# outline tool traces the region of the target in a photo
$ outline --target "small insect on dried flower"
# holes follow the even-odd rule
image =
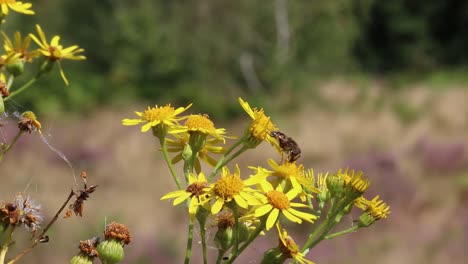
[[[88,187],[86,181],[87,176],[86,172],[82,172],[80,175],[84,183],[84,189],[77,192],[75,192],[76,199],[75,200],[70,206],[69,208],[77,215],[81,217],[83,214],[83,210],[84,202],[89,198],[90,194],[94,192],[98,185],[94,185]],[[69,214],[67,211],[65,218],[66,217],[67,218]]]

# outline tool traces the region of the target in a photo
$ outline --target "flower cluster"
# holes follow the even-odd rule
[[[6,108],[7,102],[25,91],[41,78],[51,71],[56,63],[61,76],[66,85],[69,84],[62,67],[62,60],[83,60],[87,58],[82,54],[85,50],[76,45],[65,47],[60,43],[60,36],[56,35],[52,37],[49,42],[44,31],[40,25],[36,25],[35,28],[36,33],[23,34],[18,31],[14,32],[12,39],[7,32],[0,30],[3,42],[3,52],[0,52],[0,115],[9,111]],[[18,126],[19,130],[18,133],[11,142],[0,142],[0,163],[5,155],[15,144],[22,135],[36,131],[41,134],[41,125],[32,111],[26,111],[22,114],[16,116],[20,120]],[[0,0],[0,24],[6,23],[8,17],[12,15],[13,11],[17,13],[29,15],[34,15],[35,13],[32,9],[32,4],[28,2],[22,2],[14,0]],[[33,76],[29,81],[25,80],[20,80],[21,86],[15,85],[17,80],[21,79],[24,76]],[[35,69],[35,73],[31,74],[25,74],[27,69]],[[34,67],[30,67],[35,61],[38,65]]]
[[[124,225],[116,222],[112,222],[106,226],[104,233],[104,240],[102,240],[98,237],[95,237],[79,242],[79,246],[80,252],[71,259],[69,263],[72,264],[92,264],[95,258],[99,258],[102,263],[119,263],[125,258],[124,246],[131,242],[131,235],[129,229]]]
[[[225,146],[226,140],[236,138],[226,136],[226,129],[217,128],[207,115],[201,114],[182,115],[190,106],[176,108],[170,105],[149,107],[144,112],[136,112],[137,118],[131,119],[123,119],[122,123],[127,126],[142,124],[141,131],[145,132],[150,130],[160,143],[162,151],[178,189],[162,196],[161,200],[173,199],[173,205],[185,204],[190,221],[189,230],[193,231],[193,224],[198,221],[201,231],[203,250],[206,251],[206,238],[204,234],[206,220],[211,215],[215,216],[218,229],[214,241],[219,249],[218,263],[232,263],[255,239],[259,235],[276,227],[280,244],[264,253],[262,263],[282,263],[290,257],[299,263],[313,263],[305,258],[306,253],[322,240],[351,232],[363,227],[367,227],[379,220],[388,217],[390,207],[377,197],[369,201],[362,196],[369,186],[369,182],[362,172],[343,170],[333,173],[314,175],[313,170],[298,162],[301,152],[299,144],[280,130],[265,113],[263,109],[253,108],[239,97],[239,103],[251,119],[250,123],[246,126],[244,134],[228,147]],[[248,150],[255,148],[265,140],[281,153],[281,158],[279,162],[271,158],[267,160],[269,167],[255,166],[248,166],[249,173],[242,173],[239,165],[229,166],[232,160]],[[306,224],[311,233],[304,245],[300,248],[284,228],[286,222],[297,224]],[[358,224],[346,230],[333,233],[335,225],[354,208],[358,208],[363,211]],[[184,178],[176,174],[173,165],[183,161]],[[204,162],[211,167],[210,174],[204,174],[200,161]],[[186,261],[190,259],[191,247],[187,247]],[[172,159],[169,153],[174,153]]]
[[[83,60],[87,58],[82,54],[85,50],[76,45],[65,47],[60,43],[60,36],[56,35],[52,37],[49,41],[45,33],[40,25],[36,25],[36,34],[30,33],[25,35],[18,31],[14,32],[12,40],[5,31],[1,31],[4,52],[0,54],[0,114],[5,112],[4,101],[8,101],[28,88],[41,77],[50,71],[56,63],[61,76],[66,85],[69,84],[62,67],[61,60]],[[34,15],[31,3],[12,0],[0,0],[1,13],[0,14],[0,23],[5,23],[8,16],[10,16],[12,11],[23,14],[30,15]],[[37,59],[40,66],[32,79],[24,84],[20,87],[14,87],[14,81],[25,72],[26,63],[30,64]],[[32,42],[36,44],[36,48],[32,47]]]
[[[20,192],[16,196],[13,202],[5,202],[1,204],[0,211],[0,222],[2,227],[2,231],[6,229],[9,226],[13,227],[22,225],[31,231],[34,235],[41,226],[43,219],[41,213],[41,206],[29,198],[30,197],[24,198]]]

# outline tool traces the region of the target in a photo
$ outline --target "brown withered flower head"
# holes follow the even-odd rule
[[[11,225],[24,225],[28,229],[34,234],[39,229],[43,219],[40,214],[41,206],[37,204],[28,197],[24,198],[20,192],[16,196],[13,202],[9,203],[3,203],[0,209],[0,221],[7,223]]]
[[[70,210],[72,210],[75,214],[76,215],[81,217],[83,214],[84,202],[88,199],[90,194],[93,193],[98,186],[96,185],[88,187],[87,188],[86,184],[84,190],[80,190],[76,193],[75,194],[77,198],[76,199],[70,206]]]
[[[87,176],[86,172],[81,172],[81,174],[80,175],[84,183],[84,187],[83,190],[79,190],[78,192],[75,192],[76,199],[75,200],[70,206],[70,210],[74,212],[75,214],[76,215],[81,217],[83,214],[84,202],[88,199],[90,194],[94,192],[98,185],[88,186],[86,180]],[[68,210],[65,217],[66,218],[70,217],[70,214]]]
[[[216,220],[218,228],[223,229],[232,228],[235,224],[234,214],[230,211],[228,210],[226,210],[221,212],[217,215]]]
[[[115,222],[111,222],[111,223],[107,225],[105,231],[104,230],[104,235],[106,239],[115,239],[120,241],[124,243],[125,245],[130,243],[131,241],[131,235],[129,230],[125,225]]]
[[[6,83],[0,79],[0,96],[4,98],[9,96],[9,91],[8,91]]]
[[[98,255],[96,248],[100,241],[99,237],[93,237],[93,238],[85,240],[86,241],[80,241],[79,248],[81,253],[91,257],[97,257]]]
[[[41,132],[41,125],[36,116],[32,111],[27,111],[22,114],[21,115],[20,120],[18,123],[18,128],[21,130],[19,131],[28,132],[30,135],[32,131],[36,131],[37,130],[40,134]]]

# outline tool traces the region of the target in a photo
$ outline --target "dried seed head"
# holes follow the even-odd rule
[[[106,240],[109,239],[115,239],[120,241],[124,243],[125,244],[129,244],[131,241],[131,235],[129,230],[125,225],[115,222],[111,222],[113,223],[108,224],[104,233]]]
[[[31,230],[34,233],[39,229],[43,219],[40,214],[41,206],[37,204],[29,198],[24,198],[19,192],[12,203],[4,203],[0,208],[0,221],[9,223],[11,225],[19,225],[23,224],[27,228]]]
[[[80,241],[79,247],[80,251],[80,253],[86,254],[87,256],[94,257],[98,256],[98,252],[97,252],[96,248],[100,241],[101,240],[97,237],[93,237],[93,238],[83,241]]]

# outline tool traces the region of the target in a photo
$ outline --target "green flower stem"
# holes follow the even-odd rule
[[[172,176],[179,190],[182,190],[182,186],[180,181],[175,172],[174,168],[172,164],[168,153],[167,146],[165,143],[164,137],[163,139],[160,139],[160,143],[161,145],[164,158],[170,170]]]
[[[207,264],[207,252],[206,237],[205,222],[200,222],[199,220],[200,229],[200,233],[202,245],[203,263],[206,264]]]
[[[7,254],[8,249],[12,242],[12,236],[15,229],[15,227],[13,226],[9,226],[8,229],[5,240],[2,246],[1,245],[0,256],[0,264],[4,264],[5,262],[6,252]]]
[[[226,264],[230,264],[233,263],[236,258],[255,240],[260,233],[264,230],[266,222],[266,217],[263,217],[262,216],[260,225],[251,233],[247,241],[244,243],[242,245],[235,254],[231,253],[229,256],[228,260],[224,263]]]
[[[318,237],[308,245],[307,249],[311,249],[312,248],[320,242],[325,239],[326,236],[335,225],[341,220],[341,216],[339,214],[334,217],[335,218],[333,221],[329,221],[327,225],[325,226],[324,230],[320,236]]]
[[[219,160],[215,167],[214,167],[213,171],[209,177],[208,178],[211,182],[214,177],[223,166],[229,162],[230,161],[224,162],[226,161],[226,157],[236,148],[241,144],[244,142],[243,138],[241,138],[241,139],[234,143]]]
[[[301,250],[301,252],[304,252],[312,247],[316,237],[323,232],[323,230],[327,227],[329,223],[329,219],[327,219],[324,221],[310,234],[308,239],[303,246]]]
[[[354,232],[361,227],[359,225],[356,225],[344,230],[341,231],[328,235],[325,236],[324,239],[330,239],[343,235],[353,232]]]
[[[196,160],[197,160],[198,156],[198,152],[193,152],[189,159],[188,160],[184,160],[184,176],[187,184],[188,186],[188,177],[189,173],[193,172]]]
[[[323,210],[318,210],[317,213],[318,217],[311,226],[311,230],[315,230],[313,231],[317,230],[317,226],[319,222],[318,219],[321,219],[324,214]],[[311,233],[311,235],[309,237],[313,235]]]
[[[187,244],[186,251],[185,259],[184,263],[187,264],[191,263],[190,262],[192,250],[192,246],[193,236],[194,225],[193,221],[190,221],[189,225],[188,234]]]
[[[220,168],[221,168],[227,164],[238,156],[246,150],[249,148],[245,146],[244,146],[228,158],[227,159],[225,158],[222,159],[222,162],[218,162],[217,166],[216,167],[213,171],[209,177],[209,181],[212,181],[214,177],[218,172]]]
[[[14,145],[18,140],[24,133],[23,131],[19,131],[14,138],[11,143],[6,146],[6,148],[2,149],[0,155],[0,162],[1,162],[4,156]]]
[[[322,222],[318,228],[314,230],[312,234],[310,234],[308,239],[302,248],[301,252],[306,252],[304,251],[309,250],[312,248],[325,238],[329,231],[341,220],[342,216],[341,212],[346,205],[347,204],[342,202],[332,199],[330,208],[327,213],[327,216],[324,222]]]
[[[237,205],[234,201],[233,203],[233,205],[231,208],[233,212],[235,221],[233,238],[234,240],[234,245],[232,254],[236,254],[239,248],[239,229],[240,231],[239,224],[239,214],[238,210]]]
[[[227,156],[236,148],[241,144],[244,142],[244,138],[241,138],[241,139],[234,143],[224,154],[225,158]]]
[[[15,78],[15,77],[14,75],[10,75],[8,80],[7,83],[7,90],[9,91],[12,85]]]
[[[25,90],[33,84],[38,80],[38,77],[34,77],[26,83],[24,85],[18,89],[12,92],[11,92],[9,96],[5,98],[4,99],[5,102],[11,99],[15,96],[19,94]]]
[[[220,264],[223,259],[223,257],[226,251],[224,250],[219,249],[218,252],[218,258],[217,256],[216,264]]]

